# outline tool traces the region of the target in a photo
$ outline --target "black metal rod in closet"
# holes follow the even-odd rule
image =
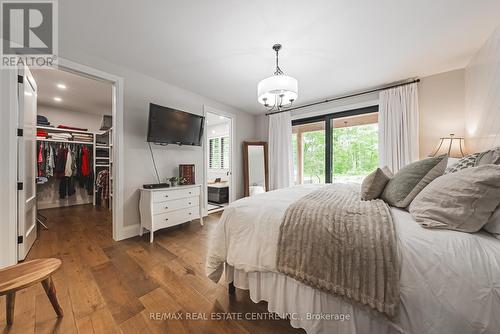
[[[372,89],[354,93],[349,94],[327,99],[320,101],[302,105],[295,107],[268,113],[264,114],[267,116],[277,114],[284,112],[296,110],[313,106],[340,100],[358,96],[367,94],[377,92],[388,89],[394,88],[411,84],[420,82],[420,79],[412,79],[414,80],[387,85]]]

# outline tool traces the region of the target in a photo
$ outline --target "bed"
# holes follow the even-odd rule
[[[427,230],[418,225],[407,211],[390,207],[395,227],[401,264],[400,285],[400,308],[397,317],[389,318],[373,310],[337,296],[315,289],[281,273],[276,270],[276,255],[280,226],[283,215],[289,205],[324,185],[302,185],[245,198],[232,203],[224,212],[211,238],[207,260],[207,275],[216,282],[224,275],[226,280],[238,288],[249,290],[250,297],[254,302],[267,301],[269,310],[289,319],[292,327],[305,329],[307,333],[440,333],[500,333],[500,241],[484,231],[472,234],[446,230]]]

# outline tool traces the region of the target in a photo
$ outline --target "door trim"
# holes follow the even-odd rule
[[[113,234],[113,239],[117,241],[125,239],[135,235],[131,235],[130,230],[123,226],[124,208],[124,149],[123,145],[124,91],[124,81],[121,77],[84,65],[59,57],[58,64],[53,66],[54,69],[58,69],[89,77],[95,79],[113,83],[112,111],[113,117],[113,127],[114,159],[113,174],[114,178],[113,187],[113,212],[112,216]],[[13,73],[9,73],[9,77],[2,76],[2,108],[4,111],[4,115],[9,115],[9,126],[8,130],[10,140],[17,143],[17,119],[18,115],[17,104],[17,68]],[[16,209],[9,212],[8,229],[10,233],[8,249],[4,251],[9,254],[8,259],[0,261],[0,265],[16,264],[17,260],[17,199],[13,207]],[[9,144],[9,185],[15,185],[9,187],[10,191],[9,194],[10,198],[17,198],[17,144],[14,144]],[[5,69],[5,73],[9,70]],[[15,83],[15,86],[10,87]],[[14,215],[16,218],[12,219]]]
[[[112,236],[115,241],[123,240],[132,236],[123,224],[124,220],[124,152],[123,142],[124,94],[124,79],[118,76],[84,65],[59,57],[58,64],[54,68],[99,80],[106,81],[113,84],[112,109],[113,136],[112,140],[114,147],[113,146],[114,161],[112,173],[113,177],[112,218]]]

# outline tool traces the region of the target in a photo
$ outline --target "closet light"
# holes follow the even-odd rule
[[[57,87],[60,89],[65,90],[67,88],[66,85],[65,85],[61,83],[60,83],[56,85],[58,86]]]
[[[55,100],[53,101],[60,102],[63,100],[59,97],[54,97],[53,99]]]

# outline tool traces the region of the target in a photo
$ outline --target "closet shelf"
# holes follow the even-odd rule
[[[96,133],[89,131],[74,130],[68,129],[64,129],[55,127],[37,126],[37,129],[43,129],[49,131],[57,131],[62,132],[77,133],[86,134],[90,134],[94,135]]]
[[[62,143],[73,144],[81,144],[90,145],[94,145],[93,142],[79,141],[66,141],[62,140],[52,139],[46,138],[48,139],[42,139],[38,138],[35,140],[39,141],[50,142]]]
[[[109,149],[109,146],[107,145],[100,144],[96,144],[96,147],[100,148]]]

